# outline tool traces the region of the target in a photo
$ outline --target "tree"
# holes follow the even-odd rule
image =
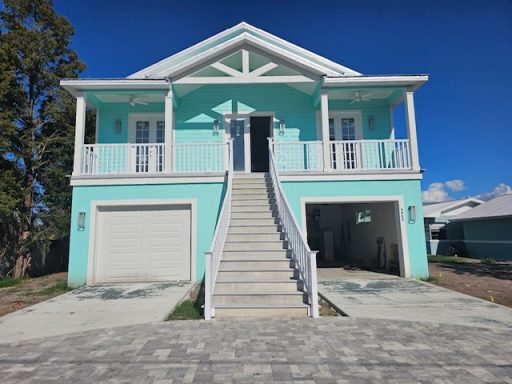
[[[61,237],[69,230],[70,190],[66,176],[71,173],[74,135],[74,100],[59,87],[60,78],[76,78],[86,67],[79,60],[75,52],[69,47],[73,29],[67,19],[56,14],[51,0],[4,0],[4,9],[0,13],[0,159],[0,210],[1,250],[0,277],[16,265],[15,275],[24,275],[30,263],[30,250],[34,243]]]

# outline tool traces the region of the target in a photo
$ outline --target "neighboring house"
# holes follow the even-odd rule
[[[468,256],[478,258],[494,258],[500,260],[512,260],[512,194],[500,196],[488,201],[473,209],[458,215],[451,220],[453,222],[463,226],[464,240],[465,248]]]
[[[470,210],[480,205],[483,201],[473,198],[464,199],[439,203],[425,204],[423,208],[424,214],[425,234],[428,254],[439,255],[447,255],[450,247],[454,245],[456,241],[462,241],[464,238],[462,224],[449,221],[454,217],[462,213]]]
[[[123,79],[63,79],[60,84],[77,99],[75,154],[71,183],[73,190],[69,276],[70,286],[116,282],[187,280],[199,282],[205,278],[205,316],[237,315],[236,309],[256,315],[288,313],[317,315],[316,286],[316,263],[329,266],[349,264],[394,271],[405,277],[428,276],[420,185],[421,180],[413,94],[429,78],[424,75],[365,76],[245,23],[241,23]],[[408,137],[396,139],[392,112],[403,102]],[[86,107],[96,112],[96,142],[84,143]]]

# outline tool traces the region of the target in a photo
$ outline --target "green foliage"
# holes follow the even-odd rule
[[[488,257],[486,258],[482,258],[480,261],[481,264],[489,265],[493,265],[496,264],[496,259],[492,257]]]
[[[24,278],[7,278],[9,279],[0,280],[0,288],[3,288],[15,286],[21,284],[24,280]]]
[[[455,256],[432,255],[431,255],[429,255],[428,258],[428,262],[431,263],[436,263],[455,264],[468,264],[468,262],[466,259]]]
[[[72,288],[68,287],[67,282],[63,281],[55,283],[51,286],[50,286],[38,291],[32,292],[29,294],[36,296],[50,296],[62,294],[68,292],[72,290]]]
[[[85,65],[79,61],[75,52],[68,47],[74,30],[65,18],[56,14],[51,0],[5,0],[0,16],[0,229],[0,277],[5,275],[12,268],[17,257],[29,257],[32,245],[65,236],[68,229],[70,206],[70,189],[66,175],[71,174],[74,136],[74,100],[59,87],[60,78],[75,78],[85,69]]]
[[[192,299],[187,299],[177,306],[172,313],[168,316],[166,320],[197,320],[202,319],[202,309],[197,305],[197,301],[191,300]]]

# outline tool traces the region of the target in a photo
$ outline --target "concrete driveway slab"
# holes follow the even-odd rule
[[[0,343],[4,343],[65,334],[89,330],[162,321],[191,289],[193,284],[189,282],[168,282],[164,283],[147,283],[104,285],[85,287],[80,288],[68,293],[10,314],[0,317]]]
[[[417,321],[446,324],[452,324],[512,330],[512,309],[427,283],[411,279],[395,278],[387,278],[383,279],[367,276],[365,278],[323,279],[319,281],[318,291],[323,297],[349,316],[359,318]]]

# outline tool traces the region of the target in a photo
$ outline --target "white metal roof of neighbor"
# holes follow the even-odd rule
[[[424,205],[424,217],[429,218],[433,218],[441,216],[450,216],[450,212],[459,208],[463,206],[471,206],[476,207],[484,203],[483,201],[475,198],[468,198],[459,200]]]
[[[454,218],[453,220],[471,220],[491,218],[497,218],[512,217],[512,194],[500,196],[488,201],[477,207],[466,212],[462,213]]]

